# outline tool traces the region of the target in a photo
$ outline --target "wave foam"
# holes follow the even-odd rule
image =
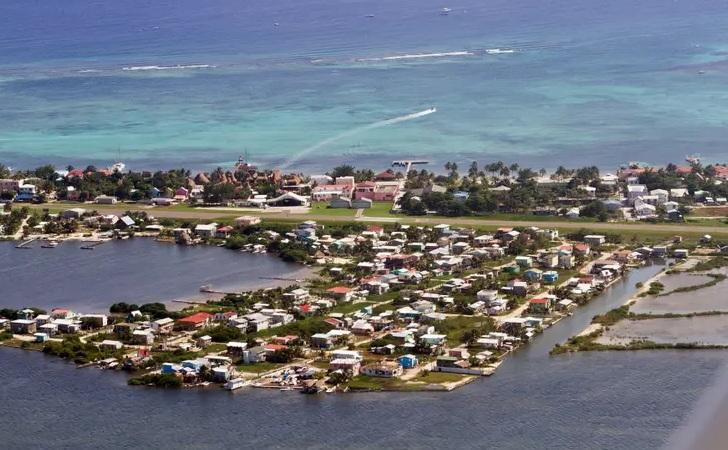
[[[392,61],[403,60],[424,59],[429,58],[452,57],[473,56],[474,54],[469,51],[455,51],[451,52],[430,53],[412,54],[398,55],[370,58],[360,58],[355,61],[362,62]]]
[[[206,64],[192,64],[188,65],[161,66],[156,65],[140,66],[135,66],[123,67],[122,70],[127,71],[141,71],[164,70],[170,70],[193,69],[205,69],[214,68],[217,66]]]
[[[492,55],[495,54],[510,54],[515,53],[515,50],[511,49],[506,49],[495,48],[491,49],[486,49],[484,53]]]

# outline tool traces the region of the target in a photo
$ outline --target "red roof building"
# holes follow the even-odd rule
[[[207,325],[211,321],[213,317],[211,314],[204,312],[200,312],[195,314],[188,316],[178,320],[178,323],[181,327],[189,329],[197,328],[201,328]]]

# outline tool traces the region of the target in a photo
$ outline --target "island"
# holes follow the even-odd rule
[[[277,170],[261,170],[242,161],[232,170],[192,175],[189,171],[127,172],[121,167],[56,170],[48,165],[31,171],[4,172],[0,187],[5,203],[0,221],[4,238],[16,240],[18,251],[51,251],[59,245],[78,245],[79,250],[91,250],[113,239],[152,239],[172,245],[212,245],[235,251],[271,254],[315,269],[308,279],[287,279],[289,285],[242,292],[225,292],[207,284],[200,291],[215,294],[214,299],[187,301],[181,311],[163,303],[113,303],[107,310],[83,315],[58,304],[48,312],[28,304],[0,310],[0,344],[62,357],[79,365],[129,371],[129,384],[170,388],[219,386],[233,391],[246,386],[304,392],[411,391],[448,391],[494,373],[511,352],[515,352],[617,282],[630,270],[670,260],[671,267],[643,286],[635,286],[636,301],[596,318],[594,327],[553,350],[555,354],[584,350],[699,346],[694,342],[635,337],[666,329],[663,321],[700,317],[707,322],[724,313],[714,293],[725,279],[728,229],[716,217],[724,211],[723,184],[715,182],[728,174],[721,165],[659,168],[624,167],[615,175],[602,175],[597,168],[559,169],[552,174],[495,163],[480,171],[475,162],[464,177],[448,162],[446,175],[414,170],[408,161],[404,173],[389,169],[379,173],[341,165],[325,175],[284,174]],[[685,310],[679,295],[700,290],[707,294],[701,309]],[[728,342],[704,341],[699,347],[724,348]],[[688,220],[697,214],[713,214],[712,219]]]

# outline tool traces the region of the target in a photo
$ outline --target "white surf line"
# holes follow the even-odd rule
[[[339,140],[355,135],[362,132],[419,118],[432,114],[436,112],[436,108],[433,107],[425,110],[405,115],[390,119],[380,121],[370,124],[352,129],[332,137],[323,140],[313,145],[302,150],[283,163],[282,168],[287,168],[305,156]]]
[[[469,51],[454,51],[452,52],[430,53],[397,55],[382,57],[360,58],[355,61],[360,62],[392,61],[400,60],[417,59],[447,57],[472,56],[475,54]]]

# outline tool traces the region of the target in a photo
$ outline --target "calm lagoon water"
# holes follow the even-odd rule
[[[112,162],[119,157],[135,168],[179,166],[202,168],[231,163],[247,148],[254,162],[279,164],[299,155],[298,167],[312,171],[341,162],[386,166],[393,158],[420,157],[437,162],[505,159],[536,167],[589,164],[611,167],[635,159],[658,163],[681,160],[686,153],[700,152],[707,160],[726,161],[728,50],[728,7],[723,0],[662,1],[458,0],[447,2],[351,0],[210,1],[86,0],[43,1],[7,0],[0,2],[0,104],[0,162],[22,167],[51,161],[58,165]],[[433,107],[438,112],[410,120],[380,123]],[[397,59],[391,57],[449,52],[452,56]],[[513,49],[514,53],[486,53],[486,49]],[[453,9],[447,16],[439,14],[443,5]]]
[[[632,294],[635,284],[656,274],[660,267],[649,267],[633,271],[624,282],[614,285],[607,293],[541,335],[531,345],[509,358],[494,376],[449,393],[373,393],[307,396],[298,393],[248,389],[232,393],[216,390],[168,391],[126,387],[124,374],[79,368],[39,353],[0,348],[0,434],[3,448],[44,448],[52,441],[55,448],[177,448],[181,446],[199,448],[488,448],[538,449],[545,448],[592,448],[637,449],[657,448],[676,439],[691,443],[692,427],[680,428],[692,418],[701,417],[702,396],[728,361],[728,351],[607,352],[550,358],[547,353],[553,345],[582,330],[592,316],[622,303]],[[718,384],[717,391],[715,398],[725,398],[725,388]]]
[[[190,299],[206,300],[206,296],[198,291],[202,285],[210,285],[217,290],[238,292],[242,290],[269,287],[275,283],[259,277],[305,278],[311,271],[300,265],[287,263],[272,255],[243,253],[215,247],[200,246],[188,247],[156,242],[150,239],[140,238],[120,241],[110,241],[90,251],[80,250],[81,242],[65,241],[54,249],[42,249],[39,244],[28,250],[17,250],[14,242],[0,242],[0,276],[4,280],[0,285],[0,307],[15,308],[33,306],[42,308],[67,307],[78,312],[105,312],[112,303],[121,301],[140,304],[155,301],[169,302],[173,300]]]

